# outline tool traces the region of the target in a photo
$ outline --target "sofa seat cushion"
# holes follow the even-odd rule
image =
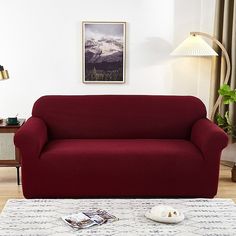
[[[133,196],[137,195],[142,196],[166,195],[170,194],[178,196],[186,192],[192,187],[195,194],[194,187],[200,178],[205,178],[201,173],[204,168],[204,159],[198,148],[189,141],[183,140],[158,140],[152,139],[138,140],[111,140],[71,139],[69,140],[55,140],[48,143],[41,154],[38,164],[38,171],[45,173],[41,178],[40,182],[47,181],[47,186],[51,186],[51,196],[55,195],[54,188],[59,189],[58,195],[66,192],[72,196],[79,194],[86,197],[97,195],[98,196]],[[182,186],[181,189],[177,186]],[[159,188],[163,191],[158,190]]]
[[[56,140],[49,142],[43,151],[41,158],[43,160],[47,159],[52,161],[69,162],[67,161],[78,163],[79,160],[87,162],[92,165],[91,161],[99,162],[108,161],[119,161],[126,165],[132,164],[132,161],[139,161],[143,160],[146,162],[149,158],[157,159],[159,162],[162,158],[165,163],[168,162],[173,163],[181,161],[181,162],[198,161],[203,158],[199,149],[189,141],[183,140],[143,139],[111,139],[107,140],[101,139],[69,139],[67,140]]]

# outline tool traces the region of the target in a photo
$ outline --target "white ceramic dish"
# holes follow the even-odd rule
[[[165,205],[161,205],[153,207],[151,210],[150,210],[145,213],[145,215],[147,218],[152,220],[155,221],[163,223],[175,224],[180,222],[184,220],[184,214],[176,209],[173,208],[173,207]]]

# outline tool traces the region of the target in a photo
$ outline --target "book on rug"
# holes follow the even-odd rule
[[[73,214],[65,216],[62,217],[62,220],[67,224],[73,228],[78,229],[83,229],[88,228],[92,226],[99,225],[101,225],[107,222],[112,222],[118,220],[118,218],[112,215],[106,211],[104,210],[98,209],[100,210],[92,211],[80,212],[76,214]]]

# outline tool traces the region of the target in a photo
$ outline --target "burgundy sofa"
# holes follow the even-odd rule
[[[89,197],[214,197],[217,191],[221,150],[227,145],[228,137],[221,129],[206,118],[206,108],[200,100],[191,96],[155,96],[133,95],[95,95],[93,96],[43,96],[35,102],[31,117],[16,134],[14,140],[22,155],[22,182],[24,197],[29,198],[66,198]]]

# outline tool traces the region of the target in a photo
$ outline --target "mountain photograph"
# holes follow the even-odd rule
[[[125,23],[91,23],[85,22],[83,26],[84,33],[83,44],[83,63],[84,69],[83,78],[84,82],[124,83],[124,64],[125,48]]]

